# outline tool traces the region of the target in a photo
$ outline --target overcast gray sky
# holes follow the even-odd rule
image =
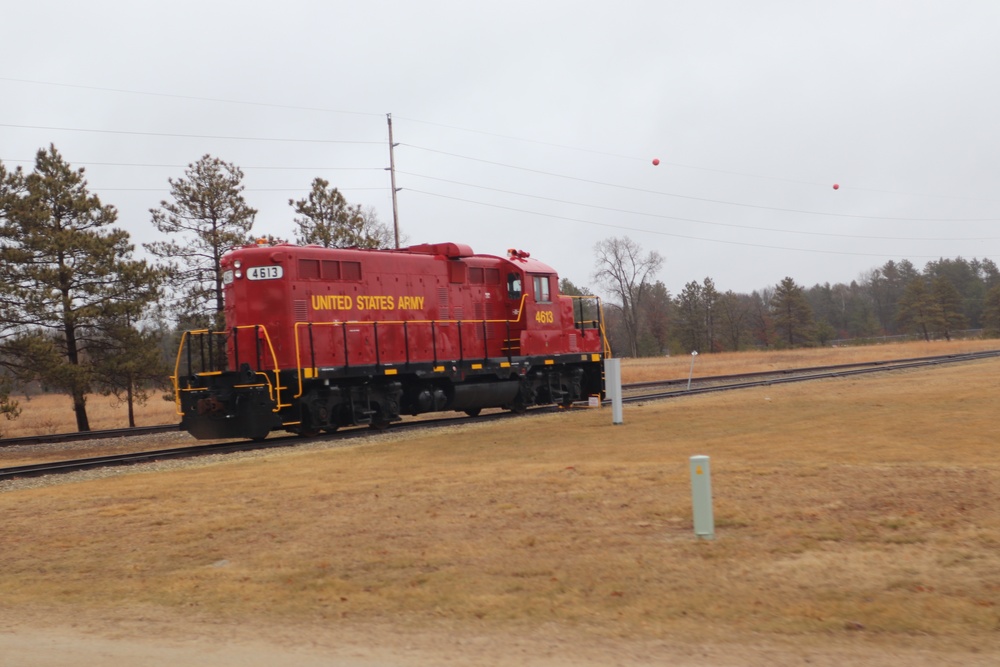
[[[392,224],[386,113],[392,113],[401,232],[413,243],[456,240],[482,253],[503,254],[509,246],[525,249],[580,286],[593,286],[594,245],[605,238],[625,235],[666,258],[658,277],[675,294],[685,283],[711,277],[720,290],[753,291],[790,276],[801,285],[848,282],[891,259],[910,259],[919,267],[939,257],[1000,258],[1000,38],[1000,3],[994,0],[789,2],[580,1],[510,0],[503,2],[380,0],[349,2],[175,0],[171,2],[6,0],[0,22],[0,161],[29,169],[36,151],[52,142],[74,166],[85,167],[91,190],[119,209],[119,222],[138,244],[157,238],[148,211],[169,195],[167,180],[207,153],[244,169],[247,201],[259,211],[254,230],[291,239],[295,233],[288,198],[303,198],[318,175],[340,188],[350,202],[375,207],[383,221]]]

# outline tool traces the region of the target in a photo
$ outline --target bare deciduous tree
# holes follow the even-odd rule
[[[628,346],[633,357],[638,355],[638,339],[643,302],[651,288],[653,278],[662,266],[664,259],[655,250],[645,254],[639,245],[626,236],[621,238],[608,238],[596,244],[595,249],[597,264],[594,278],[600,286],[619,300],[623,321],[628,337]]]

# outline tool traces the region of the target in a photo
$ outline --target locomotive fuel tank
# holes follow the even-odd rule
[[[454,394],[449,404],[449,409],[457,411],[465,411],[496,407],[512,406],[520,390],[520,382],[516,380],[505,380],[495,382],[471,384],[459,384],[454,387]]]

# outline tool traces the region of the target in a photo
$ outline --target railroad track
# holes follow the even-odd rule
[[[134,427],[56,434],[29,436],[4,439],[0,439],[0,448],[15,446],[41,444],[48,444],[64,442],[73,442],[90,440],[172,432],[179,430],[179,424],[170,424],[139,427]]]
[[[623,385],[623,393],[665,386],[685,385],[683,389],[623,396],[623,402],[631,403],[795,382],[846,377],[864,374],[926,367],[1000,357],[1000,350],[960,354],[825,366],[707,377],[646,382]],[[371,429],[347,429],[336,434],[309,438],[293,435],[273,437],[261,442],[244,441],[206,444],[158,450],[0,468],[0,481],[12,479],[180,458],[251,451],[290,446],[336,437],[345,440],[361,438],[371,434]],[[12,439],[0,441],[1,446],[24,445],[178,431],[177,424],[147,427]],[[513,418],[518,416],[510,413],[498,413],[471,417],[457,417],[407,422],[393,427],[394,432],[403,429],[424,429],[439,426]],[[559,408],[550,407],[531,410],[533,414],[551,412]]]
[[[295,446],[313,442],[326,441],[333,438],[345,442],[363,438],[382,431],[362,427],[339,431],[334,435],[324,435],[309,437],[291,434],[271,437],[263,441],[230,441],[139,452],[133,452],[80,459],[45,462],[0,468],[0,482],[10,479],[25,478],[102,468],[218,454],[236,453]],[[463,416],[409,422],[393,427],[393,431],[404,429],[412,430],[427,429],[446,425],[490,421],[518,417],[514,413],[504,412],[473,417]],[[556,410],[555,407],[536,408],[533,412]],[[170,430],[177,431],[176,425]]]
[[[646,382],[623,385],[623,391],[684,384],[686,388],[622,398],[627,402],[662,399],[683,396],[804,381],[847,377],[857,375],[918,368],[1000,357],[1000,350],[976,352],[925,357],[790,369],[698,378],[693,379],[691,387],[687,388],[688,379]]]

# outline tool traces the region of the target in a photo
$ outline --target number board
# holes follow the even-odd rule
[[[273,265],[271,266],[265,266],[251,267],[247,269],[247,278],[250,280],[268,280],[279,279],[283,277],[283,267],[279,265]]]

